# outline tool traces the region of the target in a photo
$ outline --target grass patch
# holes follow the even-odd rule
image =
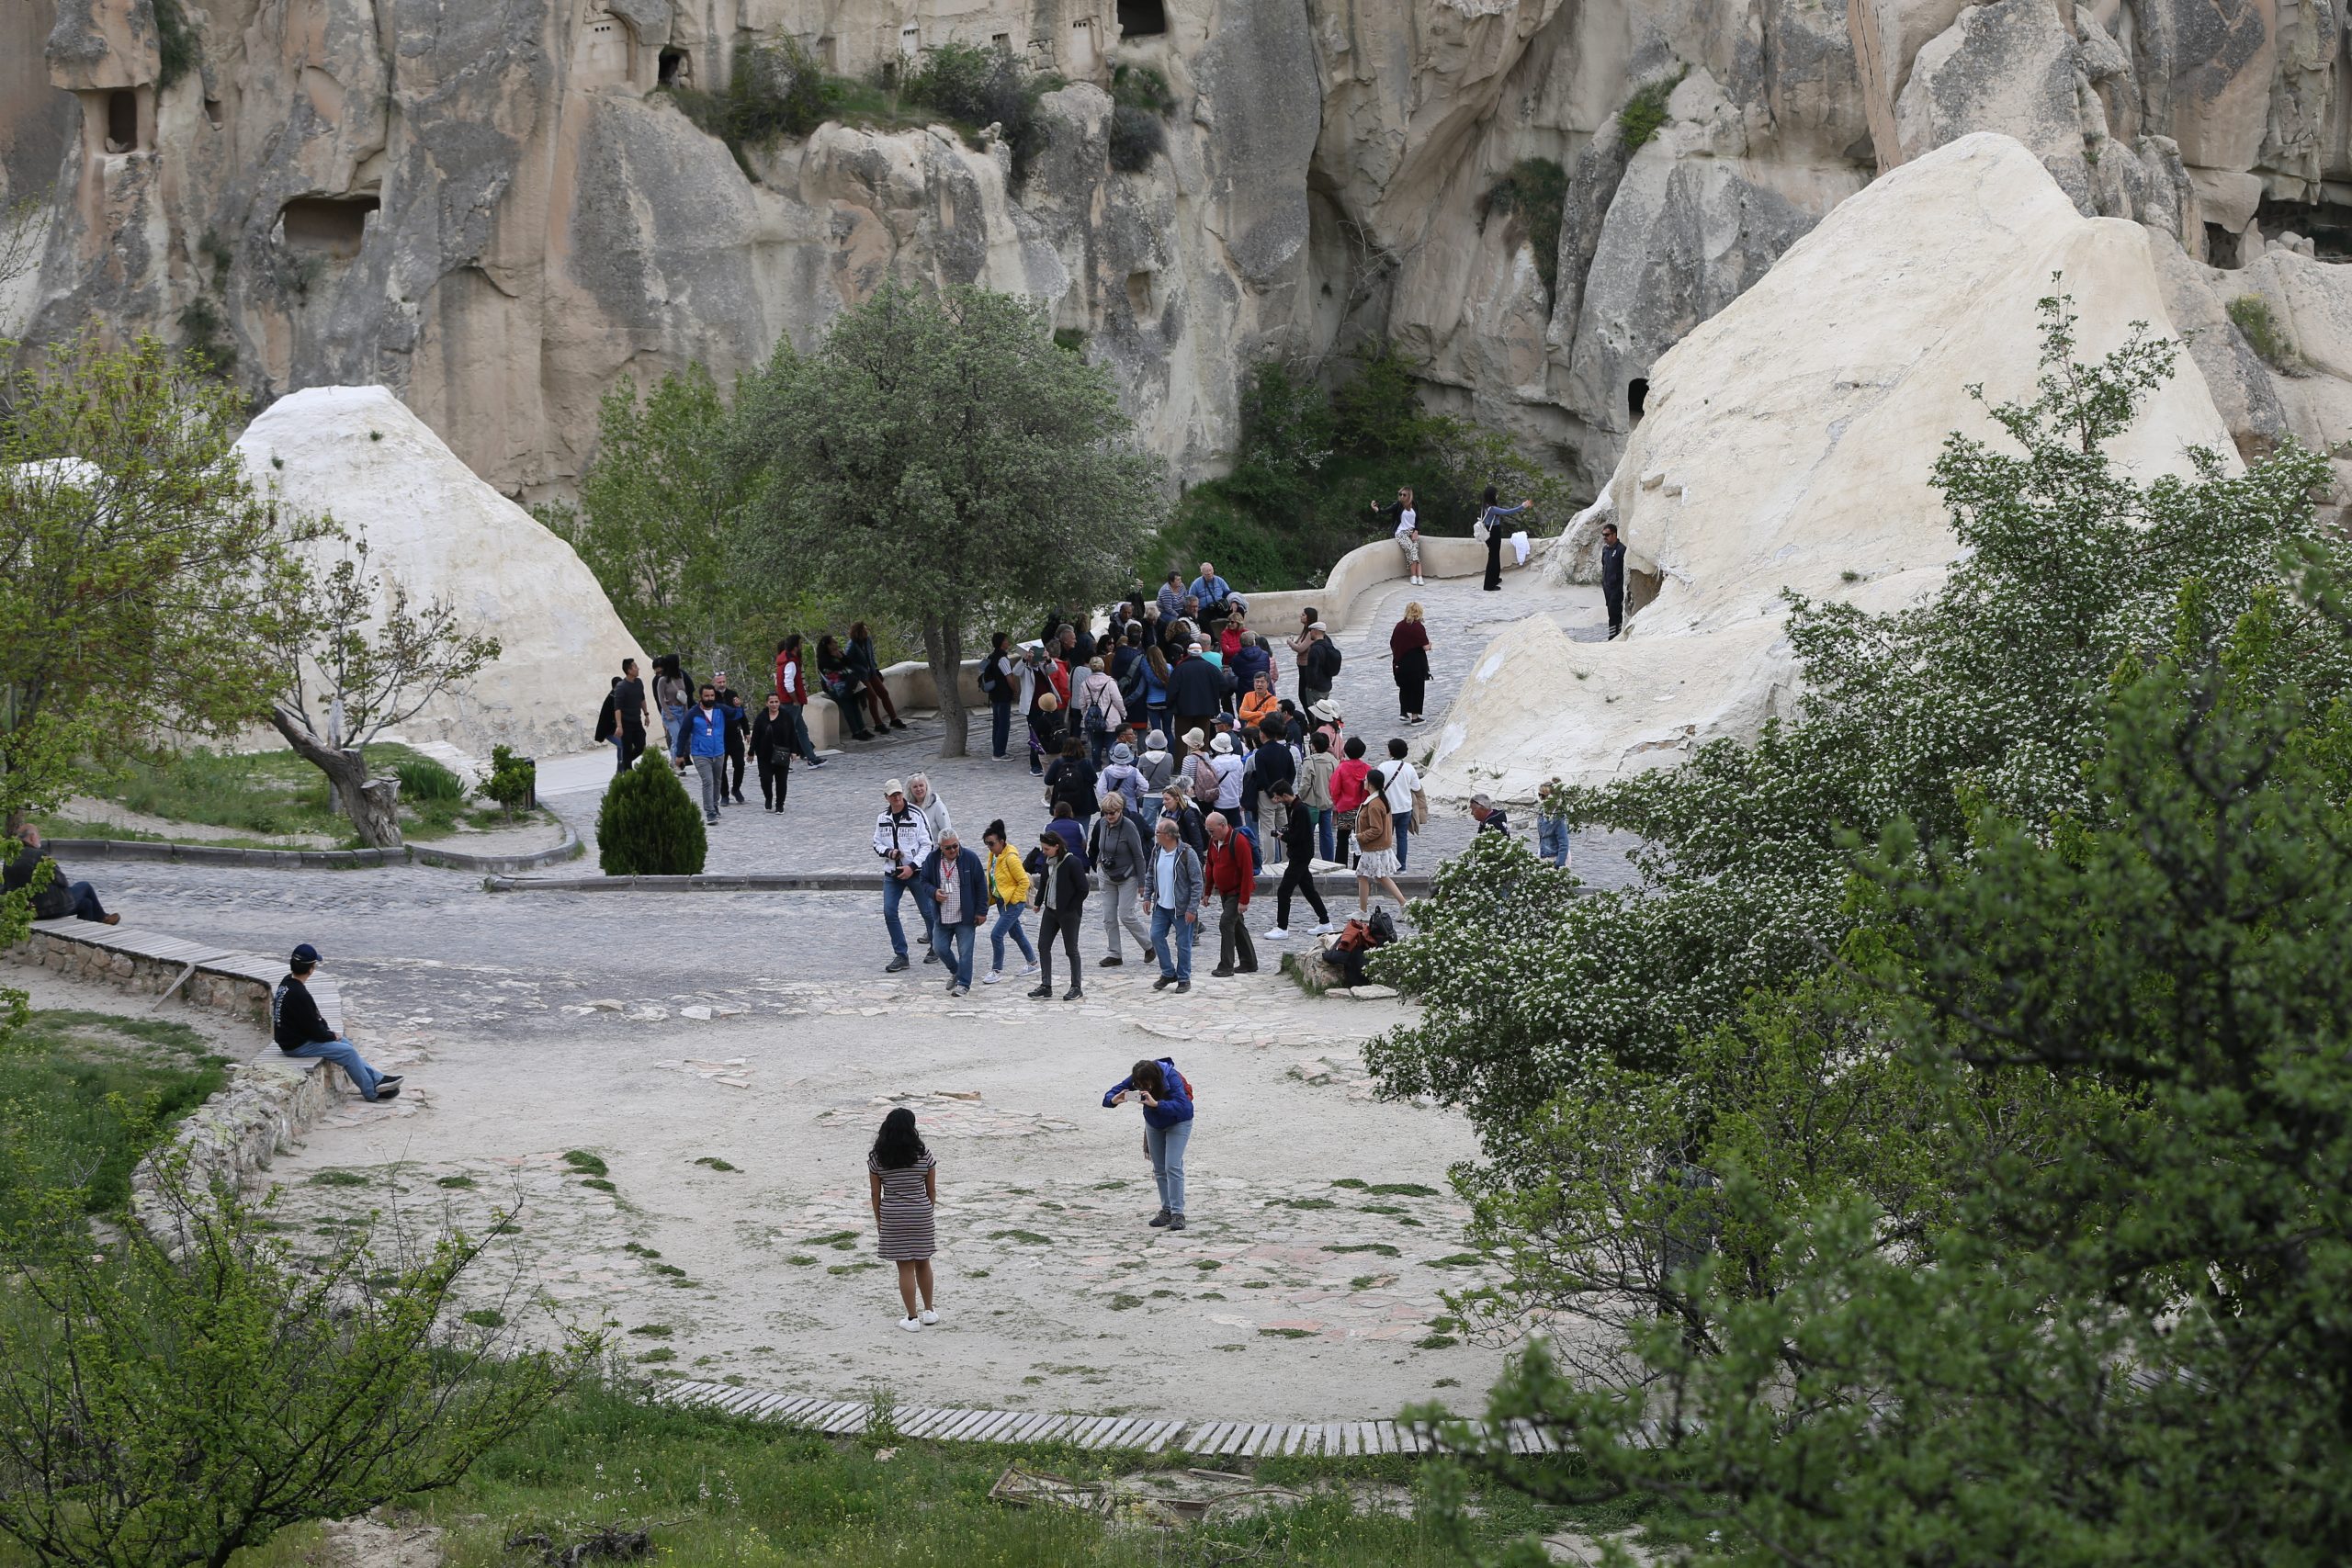
[[[1481,1265],[1487,1260],[1477,1254],[1459,1253],[1440,1258],[1425,1260],[1427,1266],[1437,1268],[1476,1267]]]
[[[487,1328],[497,1328],[503,1326],[506,1321],[503,1314],[495,1309],[481,1308],[467,1311],[461,1314],[462,1320],[469,1324]]]
[[[795,1266],[813,1266],[819,1261],[815,1257],[805,1254],[794,1254],[786,1258],[787,1264]]]
[[[1335,1188],[1362,1191],[1369,1190],[1369,1184],[1362,1179],[1350,1178],[1335,1180],[1330,1184]]]
[[[1382,1196],[1435,1197],[1440,1195],[1439,1190],[1424,1185],[1413,1183],[1386,1183],[1374,1185],[1366,1189],[1372,1195]]]
[[[1629,157],[1656,136],[1668,121],[1668,103],[1673,90],[1684,80],[1688,68],[1683,66],[1669,76],[1654,81],[1634,91],[1616,117],[1625,152]]]
[[[1047,1246],[1052,1245],[1052,1237],[1024,1229],[1007,1229],[989,1233],[989,1240],[1010,1240],[1032,1245]]]
[[[1460,1342],[1452,1335],[1442,1333],[1434,1333],[1414,1342],[1416,1348],[1425,1349],[1435,1349],[1448,1348],[1455,1345]]]
[[[172,1124],[223,1086],[228,1060],[213,1054],[202,1036],[183,1023],[69,1010],[35,1010],[0,1063],[0,1122],[5,1122],[16,1158],[8,1177],[50,1189],[79,1187],[89,1213],[113,1212],[129,1202],[129,1177],[140,1157],[164,1137]],[[0,1183],[0,1218],[14,1209],[5,1183]]]
[[[740,1168],[721,1158],[715,1156],[700,1156],[693,1162],[695,1166],[719,1172],[738,1172]]]
[[[1114,1296],[1109,1304],[1111,1310],[1115,1312],[1130,1310],[1144,1304],[1144,1297],[1122,1293]]]
[[[1339,1207],[1334,1201],[1322,1198],[1308,1198],[1305,1199],[1279,1199],[1267,1201],[1267,1206],[1283,1206],[1298,1210],[1328,1210]]]
[[[1352,1254],[1368,1253],[1381,1257],[1394,1258],[1401,1256],[1400,1250],[1393,1245],[1374,1243],[1370,1244],[1326,1244],[1321,1250],[1339,1254]]]
[[[660,1324],[647,1324],[633,1327],[628,1331],[630,1335],[654,1338],[667,1338],[673,1336],[673,1330],[670,1325]]]
[[[435,1186],[447,1189],[471,1189],[477,1184],[470,1176],[461,1174],[436,1179]]]
[[[2226,306],[2227,314],[2256,354],[2274,368],[2285,373],[2300,373],[2304,367],[2301,356],[2294,351],[2289,333],[2261,295],[2249,293],[2232,299]]]
[[[829,1266],[827,1271],[830,1275],[842,1276],[879,1269],[882,1265],[877,1261],[868,1259],[854,1263]]]
[[[854,1230],[839,1230],[805,1239],[803,1245],[812,1247],[831,1247],[840,1249],[846,1249],[855,1247],[859,1233]]]
[[[1302,1339],[1315,1337],[1312,1330],[1286,1327],[1273,1328],[1270,1327],[1259,1329],[1260,1336],[1290,1339]]]
[[[134,811],[176,822],[232,829],[262,845],[294,835],[321,835],[338,842],[356,842],[349,820],[337,809],[323,774],[288,750],[223,754],[200,747],[160,761],[127,759],[93,784],[92,793]],[[463,826],[482,827],[503,818],[501,812],[469,809],[463,782],[437,761],[398,743],[380,742],[368,749],[369,772],[401,778],[400,816],[403,835],[421,840],[447,837]],[[123,836],[123,829],[100,830],[107,836]]]
[[[1521,160],[1487,192],[1487,211],[1503,214],[1524,232],[1535,265],[1548,294],[1556,293],[1557,257],[1566,199],[1569,186],[1567,172],[1555,159],[1532,157]]]
[[[659,1251],[632,1241],[625,1245],[624,1251],[644,1258],[658,1258],[662,1256]]]
[[[1200,1259],[1193,1262],[1193,1267],[1204,1272],[1216,1271],[1224,1266],[1222,1261],[1214,1259]]]
[[[609,1174],[607,1165],[602,1158],[585,1151],[574,1149],[565,1152],[561,1157],[564,1163],[576,1172],[588,1177],[603,1178]]]
[[[314,1173],[307,1179],[307,1185],[325,1187],[361,1187],[369,1185],[370,1178],[358,1172],[342,1169],[331,1169]]]

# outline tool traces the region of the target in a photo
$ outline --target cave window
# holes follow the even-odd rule
[[[1124,38],[1134,38],[1164,34],[1169,30],[1164,0],[1119,0],[1117,13],[1119,25]]]
[[[107,150],[110,152],[128,152],[137,150],[139,143],[139,117],[137,98],[135,90],[126,88],[110,91],[107,100]]]
[[[219,99],[208,96],[202,100],[203,111],[210,126],[218,130],[223,123],[221,104]]]
[[[1647,378],[1636,377],[1629,381],[1626,393],[1629,416],[1637,423],[1643,416],[1649,389]]]
[[[677,49],[663,49],[658,56],[658,84],[662,86],[676,86],[690,83],[692,79],[690,58],[685,51]]]
[[[355,257],[361,249],[369,216],[379,210],[379,198],[369,197],[312,197],[291,200],[280,210],[284,242],[290,250],[338,258]]]
[[[1074,22],[1071,28],[1069,70],[1081,73],[1091,72],[1098,60],[1092,19],[1085,18]]]
[[[2204,227],[2209,263],[2218,268],[2235,269],[2241,265],[2241,237],[2218,224],[2207,223]]]
[[[2266,236],[2291,232],[2310,241],[2316,259],[2337,262],[2352,260],[2352,205],[2328,200],[2293,202],[2272,198],[2262,201],[2257,210],[2256,223]]]
[[[1004,32],[991,34],[991,49],[999,52],[1008,54],[1013,53],[1012,34]]]
[[[911,60],[919,54],[921,50],[921,37],[919,26],[903,26],[899,34],[899,52],[902,58]]]

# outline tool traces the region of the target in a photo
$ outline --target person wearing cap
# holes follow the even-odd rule
[[[1178,753],[1180,759],[1205,741],[1194,740],[1194,733],[1205,737],[1224,699],[1222,671],[1207,660],[1201,643],[1188,644],[1183,659],[1170,672],[1170,694],[1174,721],[1182,747]]]
[[[1306,627],[1306,644],[1299,657],[1300,699],[1311,714],[1316,705],[1329,701],[1341,664],[1340,653],[1329,635],[1329,629],[1326,623],[1317,619]]]
[[[1223,812],[1213,812],[1204,818],[1209,845],[1204,863],[1202,901],[1204,908],[1212,897],[1220,901],[1219,960],[1211,976],[1221,978],[1257,971],[1260,964],[1245,919],[1258,869],[1250,840],[1235,828]]]
[[[1473,795],[1470,804],[1470,811],[1480,833],[1493,833],[1508,838],[1511,830],[1506,810],[1495,803],[1489,795],[1484,793]]]
[[[339,1035],[328,1025],[306,983],[322,961],[320,952],[310,942],[297,944],[290,956],[288,974],[279,981],[271,997],[272,1038],[286,1056],[329,1061],[343,1070],[366,1100],[372,1103],[398,1097],[403,1079],[398,1075],[384,1075],[368,1064],[349,1040]]]
[[[1067,956],[1069,985],[1062,998],[1069,1001],[1082,998],[1082,977],[1077,946],[1083,904],[1090,888],[1080,857],[1073,852],[1063,834],[1050,828],[1040,835],[1038,870],[1032,896],[1041,913],[1036,952],[1042,971],[1040,985],[1027,994],[1033,998],[1045,999],[1052,998],[1053,947],[1057,937]]]
[[[907,802],[903,782],[893,778],[882,786],[887,807],[878,817],[873,839],[873,851],[883,864],[885,919],[894,955],[884,973],[898,973],[910,967],[909,946],[899,911],[899,905],[915,881],[933,846],[924,816]],[[933,911],[920,899],[917,907],[923,916],[928,963],[939,961],[933,937]]]
[[[917,885],[930,905],[932,949],[951,970],[946,987],[951,998],[967,994],[971,984],[978,927],[989,906],[988,873],[978,854],[962,847],[959,837],[951,826],[924,860]]]
[[[1220,731],[1211,741],[1211,764],[1216,779],[1215,798],[1206,803],[1220,811],[1238,815],[1241,805],[1245,763],[1233,736]]]

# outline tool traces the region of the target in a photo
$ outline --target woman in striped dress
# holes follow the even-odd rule
[[[910,1331],[939,1322],[933,1303],[933,1279],[931,1259],[935,1249],[933,1214],[936,1199],[936,1161],[921,1138],[912,1110],[900,1106],[887,1114],[867,1159],[871,1197],[876,1222],[880,1257],[897,1264],[900,1294],[906,1314],[899,1326]]]

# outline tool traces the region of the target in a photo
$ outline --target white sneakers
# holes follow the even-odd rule
[[[1340,928],[1331,922],[1326,921],[1316,926],[1310,934],[1317,936],[1336,934]]]
[[[917,1331],[920,1326],[919,1320],[915,1317],[910,1316],[902,1319],[899,1324],[900,1328],[909,1331]]]
[[[935,1309],[928,1306],[922,1310],[919,1320],[925,1325],[936,1325],[939,1321],[939,1314]]]
[[[1261,933],[1262,938],[1269,941],[1283,941],[1287,939],[1290,933],[1285,928],[1276,926],[1266,930]]]
[[[1039,966],[1036,963],[1033,962],[1024,966],[1019,973],[1021,977],[1026,977],[1039,974]]]
[[[988,985],[993,985],[1001,982],[1004,976],[1001,971],[991,970],[984,976],[982,983]]]
[[[901,1329],[911,1332],[918,1331],[922,1326],[937,1325],[940,1316],[934,1308],[926,1307],[922,1310],[919,1317],[910,1316],[901,1319],[899,1325]]]

